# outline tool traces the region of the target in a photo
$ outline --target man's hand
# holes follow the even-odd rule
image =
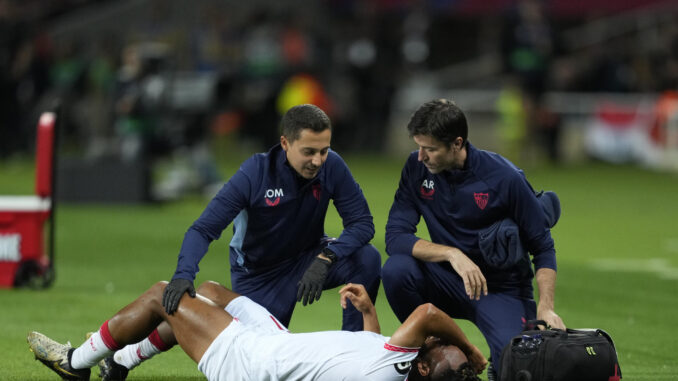
[[[538,307],[537,312],[537,319],[545,321],[549,327],[563,330],[567,329],[563,321],[560,316],[556,314],[554,310],[545,308]]]
[[[177,278],[170,281],[164,290],[162,303],[166,313],[171,315],[177,310],[180,300],[184,293],[188,292],[190,297],[195,297],[196,294],[192,280],[182,279]]]
[[[488,292],[486,280],[479,267],[472,261],[461,251],[455,248],[451,248],[452,250],[451,254],[448,259],[453,268],[462,278],[465,288],[466,293],[469,297],[471,299],[479,300],[481,295],[487,295]]]
[[[474,299],[479,300],[481,294],[486,296],[488,292],[486,280],[484,276],[477,265],[466,256],[462,251],[457,248],[430,242],[420,238],[414,245],[412,251],[412,255],[417,259],[428,262],[449,262],[453,268],[462,278],[465,288],[466,293],[470,299]]]
[[[304,306],[307,304],[312,304],[314,300],[318,301],[321,295],[328,272],[331,265],[332,264],[329,259],[324,259],[320,257],[316,257],[304,274],[298,285],[297,302],[301,301]]]
[[[373,311],[374,307],[363,285],[359,284],[349,283],[339,290],[341,307],[345,309],[347,305],[346,299],[348,299],[359,312],[364,313],[369,313]]]

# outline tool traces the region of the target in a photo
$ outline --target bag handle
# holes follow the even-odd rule
[[[611,337],[607,332],[602,329],[572,329],[568,328],[567,331],[569,333],[578,333],[595,332],[595,334],[602,336],[611,344],[616,354],[616,348],[612,338]]]
[[[547,330],[552,328],[543,320],[539,319],[530,319],[532,320],[527,320],[524,324],[523,331],[537,330],[539,329],[538,327],[539,325],[544,326]]]

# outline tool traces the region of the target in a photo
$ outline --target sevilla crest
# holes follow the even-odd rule
[[[474,197],[476,205],[482,210],[484,210],[489,200],[489,193],[474,193]]]

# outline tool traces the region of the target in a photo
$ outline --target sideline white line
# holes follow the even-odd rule
[[[594,269],[601,271],[628,272],[646,272],[653,273],[661,279],[670,280],[678,280],[678,268],[672,267],[666,259],[660,258],[636,259],[618,259],[609,258],[605,259],[600,259],[591,262],[590,266]]]

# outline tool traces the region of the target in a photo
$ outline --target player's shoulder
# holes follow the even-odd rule
[[[390,338],[379,335],[371,337],[376,343],[379,342],[380,350],[364,356],[367,363],[365,370],[365,374],[369,375],[370,379],[381,380],[405,380],[412,366],[412,362],[418,354],[420,348],[409,348],[393,345],[389,343]]]

